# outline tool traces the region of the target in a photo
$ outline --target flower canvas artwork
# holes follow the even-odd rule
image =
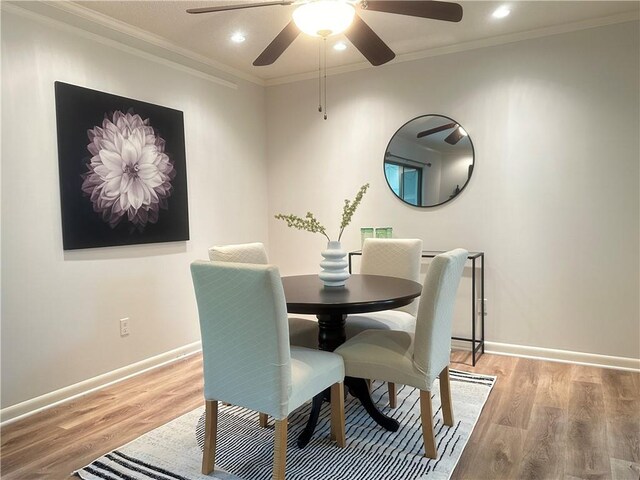
[[[180,241],[189,239],[184,125],[183,112],[173,109],[55,81],[59,168],[61,197],[63,245],[65,250],[135,244]]]

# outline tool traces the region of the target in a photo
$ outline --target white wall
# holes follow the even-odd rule
[[[442,153],[443,158],[442,163],[443,167],[440,175],[442,179],[440,183],[439,202],[443,202],[448,201],[457,187],[463,188],[468,178],[469,167],[473,162],[473,157],[464,155],[459,153]]]
[[[626,23],[332,76],[328,81],[329,119],[325,122],[315,109],[317,86],[313,80],[267,88],[267,103],[271,257],[288,274],[316,271],[324,237],[292,230],[271,217],[277,212],[314,213],[335,233],[339,222],[343,198],[352,198],[361,184],[371,182],[371,188],[343,239],[348,249],[359,248],[359,226],[393,225],[395,236],[423,238],[425,249],[465,248],[487,252],[488,341],[634,358],[640,357],[639,281],[639,30],[637,21]],[[461,122],[471,137],[476,151],[475,169],[469,185],[457,199],[441,207],[422,209],[405,206],[386,186],[382,165],[385,148],[393,133],[407,120],[423,114],[445,114]],[[468,323],[466,309],[457,313],[456,329],[462,328],[461,318]]]
[[[330,119],[324,122],[315,110],[315,80],[268,88],[266,108],[263,88],[242,81],[233,89],[86,38],[72,31],[2,11],[2,34],[1,295],[2,408],[197,341],[199,333],[188,265],[192,259],[205,257],[209,244],[270,240],[270,255],[286,274],[316,272],[324,237],[291,230],[271,217],[275,212],[314,212],[336,233],[343,199],[352,197],[363,182],[373,184],[344,239],[347,249],[358,248],[360,225],[393,226],[396,236],[423,238],[427,249],[444,249],[459,246],[487,251],[488,337],[491,341],[639,358],[639,275],[638,23],[629,23],[355,72],[329,78]],[[185,117],[191,241],[67,252],[62,251],[53,82],[58,80],[183,110]],[[459,198],[442,207],[425,210],[404,205],[387,189],[381,160],[390,137],[406,120],[425,113],[444,113],[460,121],[473,138],[477,156],[473,179]],[[468,328],[467,306],[461,297],[455,326],[459,333]],[[131,317],[131,336],[119,338],[118,319]],[[460,297],[468,294],[468,270]]]
[[[199,340],[198,323],[188,264],[195,258],[206,258],[210,244],[247,241],[267,241],[266,129],[264,88],[240,81],[236,90],[90,40],[71,31],[3,11],[2,16],[2,349],[2,408]],[[186,242],[62,252],[54,92],[56,80],[171,107],[184,111],[189,201],[190,241]],[[130,337],[119,337],[119,318],[130,317]]]

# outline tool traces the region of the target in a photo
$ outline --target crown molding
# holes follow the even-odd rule
[[[274,86],[306,80],[315,79],[317,75],[316,71],[265,79],[250,74],[178,46],[164,38],[70,1],[46,0],[38,3],[76,17],[80,19],[86,28],[77,27],[22,6],[17,2],[0,2],[2,10],[18,13],[28,12],[32,17],[60,27],[62,25],[86,37],[142,57],[156,61],[224,85],[237,88],[236,84],[215,76],[202,68],[187,65],[129,45],[125,41],[108,38],[88,31],[92,25],[97,24],[115,32],[143,42],[158,49],[178,55],[203,66],[226,73],[238,79],[242,79],[261,86]],[[399,55],[385,66],[471,50],[490,47],[620,23],[640,20],[640,12],[629,12],[609,16],[493,37]],[[327,75],[335,75],[373,68],[367,61],[354,64],[327,69]]]
[[[178,46],[161,37],[82,6],[68,1],[48,1],[37,2],[40,6],[39,10],[33,10],[18,2],[1,2],[2,10],[30,17],[44,23],[64,28],[96,41],[175,68],[192,73],[198,76],[232,88],[238,88],[236,84],[210,73],[211,69],[228,74],[235,78],[248,81],[264,87],[264,81],[260,78],[251,75]],[[140,41],[159,50],[159,52],[151,52],[129,44],[126,40],[110,38],[99,34],[93,33],[90,28],[96,24],[118,34]],[[46,13],[40,11],[42,6],[54,9],[64,15],[72,15],[81,21],[79,26],[72,25],[63,19],[54,18]],[[196,66],[169,59],[162,55],[163,52],[169,52],[196,63]]]
[[[211,59],[205,56],[179,46],[162,37],[90,9],[71,1],[47,0],[45,3],[59,9],[75,15],[91,22],[97,23],[103,26],[138,39],[155,46],[169,51],[185,57],[207,66],[214,68],[239,78],[259,85],[264,86],[264,81],[260,78]]]
[[[393,60],[385,65],[390,65],[466,51],[518,42],[543,37],[557,35],[587,29],[640,20],[640,12],[629,12],[619,14],[549,27],[493,37],[415,52],[399,55]],[[317,71],[285,76],[269,79],[264,82],[267,87],[313,79],[317,79]],[[327,69],[327,75],[337,75],[370,68],[374,68],[366,62]]]
[[[66,31],[71,33],[124,52],[174,69],[211,82],[233,89],[238,89],[237,84],[223,79],[202,70],[193,68],[177,62],[172,61],[160,56],[130,46],[123,43],[88,31],[42,14],[18,6],[14,3],[2,2],[0,5],[0,11],[14,14],[60,30]]]

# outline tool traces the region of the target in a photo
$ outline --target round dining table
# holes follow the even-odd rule
[[[345,326],[349,314],[367,313],[392,309],[407,305],[421,294],[422,285],[416,282],[401,278],[373,275],[352,274],[343,287],[325,287],[317,275],[307,275],[287,276],[282,278],[288,313],[298,314],[312,314],[317,316],[319,329],[318,340],[319,350],[332,351],[346,341]],[[380,412],[372,401],[366,380],[352,377],[345,377],[345,385],[351,395],[358,399],[371,417],[384,428],[391,431],[397,431],[399,427],[398,422]],[[302,448],[307,445],[315,429],[323,400],[328,397],[328,391],[313,398],[312,408],[308,423],[298,439],[298,446]]]

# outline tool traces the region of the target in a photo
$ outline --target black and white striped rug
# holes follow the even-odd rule
[[[422,431],[420,421],[419,392],[411,387],[399,386],[397,408],[382,407],[382,411],[400,422],[399,432],[388,432],[379,427],[353,398],[348,397],[345,407],[347,448],[341,449],[329,440],[330,405],[324,404],[314,437],[305,449],[298,449],[295,442],[308,417],[310,404],[303,406],[289,417],[289,428],[286,473],[287,480],[367,480],[382,479],[405,480],[432,479],[445,480],[450,477],[474,427],[495,381],[495,377],[451,370],[451,383],[455,422],[453,428],[443,425],[437,381],[431,394],[434,412],[434,426],[439,455],[437,461],[423,457]],[[227,480],[267,480],[271,478],[273,457],[273,421],[266,430],[259,427],[257,413],[233,406],[220,406],[216,471],[210,477],[200,474],[203,437],[203,408],[197,409],[140,437],[132,442],[96,460],[76,473],[83,479],[176,480],[222,479]],[[378,406],[388,405],[386,387],[382,382],[372,382],[372,397]]]

